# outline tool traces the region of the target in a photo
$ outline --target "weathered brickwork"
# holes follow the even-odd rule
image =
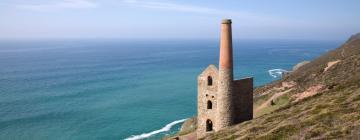
[[[209,65],[198,77],[198,97],[197,138],[203,137],[210,133],[218,131],[224,128],[253,118],[253,78],[246,78],[238,80],[233,80],[233,64],[232,47],[231,24],[231,20],[223,20],[221,27],[220,55],[219,62],[219,70],[213,65]]]
[[[211,131],[209,132],[206,131],[206,120],[211,120],[214,124],[217,105],[217,99],[218,81],[218,72],[217,68],[213,65],[209,65],[203,72],[203,73],[198,76],[198,93],[202,93],[198,95],[198,126],[197,131],[199,136],[205,136],[206,133],[211,133]],[[208,79],[209,75],[212,79],[212,85],[208,85]],[[206,108],[208,107],[208,101],[212,101],[212,108],[210,109]],[[216,126],[213,126],[213,129],[216,130]]]
[[[234,112],[233,98],[232,100],[233,92],[233,83],[232,78],[233,80],[232,70],[228,69],[221,69],[219,72],[219,78],[218,85],[219,85],[218,89],[218,93],[222,93],[221,94],[217,94],[218,104],[216,119],[216,123],[215,126],[217,126],[217,129],[221,129],[231,125],[233,124],[233,119],[234,115],[233,110]]]

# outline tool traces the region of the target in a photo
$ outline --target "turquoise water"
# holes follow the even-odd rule
[[[0,139],[29,140],[66,140],[73,139],[80,140],[103,139],[118,140],[145,133],[144,137],[151,139],[156,139],[162,136],[176,132],[181,124],[176,122],[165,127],[169,123],[194,116],[196,112],[197,76],[209,64],[218,64],[218,41],[214,40],[99,40],[29,40],[27,41],[0,41]],[[254,76],[256,86],[261,85],[276,79],[269,75],[268,70],[275,69],[281,69],[290,70],[294,64],[304,60],[310,60],[331,49],[338,47],[341,42],[337,41],[274,41],[234,40],[235,77]]]

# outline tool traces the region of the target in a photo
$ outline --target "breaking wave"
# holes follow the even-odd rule
[[[269,75],[273,77],[273,78],[277,78],[282,77],[282,76],[284,73],[288,73],[289,71],[282,69],[270,69],[272,70],[268,70]]]
[[[187,119],[182,119],[180,120],[179,120],[172,122],[168,124],[162,128],[158,130],[153,131],[148,133],[144,133],[139,135],[134,135],[125,139],[126,140],[139,140],[151,137],[151,136],[164,132],[168,131],[175,125],[183,122]]]

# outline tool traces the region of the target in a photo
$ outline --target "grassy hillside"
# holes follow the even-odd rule
[[[254,119],[225,129],[219,132],[210,135],[201,139],[356,139],[360,139],[360,33],[353,36],[345,43],[340,47],[323,55],[309,63],[306,63],[281,79],[261,87],[256,88],[254,92]],[[194,132],[196,128],[196,119],[190,119],[183,127],[179,135],[185,135],[179,139],[189,139],[194,138]]]
[[[256,89],[254,97],[255,103],[255,119],[245,122],[210,135],[203,139],[360,139],[360,34],[353,36],[342,46],[302,66],[282,79]]]

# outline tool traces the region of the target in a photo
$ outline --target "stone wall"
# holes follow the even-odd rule
[[[218,71],[214,65],[211,65],[199,75],[198,80],[198,116],[197,123],[198,121],[197,138],[201,138],[209,133],[220,130],[243,121],[252,119],[253,115],[253,95],[252,97],[253,89],[253,79],[249,78],[233,81],[233,60],[231,19],[223,19],[221,25],[221,31],[219,63],[219,69]],[[208,77],[212,77],[212,82],[209,82]],[[212,108],[206,106],[212,103]],[[212,85],[206,84],[208,83],[212,83]]]
[[[233,78],[232,69],[220,69],[219,72],[219,78],[218,85],[219,83],[218,92],[218,96],[217,101],[218,103],[217,108],[216,121],[217,121],[215,126],[220,130],[221,129],[232,125],[233,121],[234,113],[233,114],[234,107],[232,103],[233,86]]]
[[[205,136],[213,132],[221,130],[221,129],[253,118],[253,78],[246,78],[234,81],[230,80],[231,75],[229,75],[230,71],[218,71],[214,65],[209,65],[198,77],[198,100],[197,133],[197,137],[200,138]],[[213,126],[213,131],[206,131],[206,121],[211,119]],[[212,79],[212,84],[210,87],[208,84],[208,79],[209,75]],[[212,108],[210,109],[207,108],[208,101],[212,101]],[[225,72],[221,75],[228,77],[220,77],[221,72]],[[225,82],[223,81],[231,81],[232,83]]]
[[[217,107],[217,99],[218,77],[218,73],[217,68],[213,65],[209,65],[198,77],[198,113],[197,120],[198,124],[197,129],[197,137],[199,138],[205,136],[205,135],[214,131],[217,130],[216,126],[213,124],[216,124],[215,116]],[[207,132],[206,129],[206,122],[208,119],[212,121],[213,125],[213,131]],[[212,76],[212,84],[210,87],[208,84],[208,76]],[[212,102],[212,107],[211,109],[207,109],[207,104],[208,100]]]
[[[234,124],[240,123],[244,121],[251,120],[253,117],[253,79],[254,78],[250,77],[248,78],[247,78],[236,80],[233,82],[234,90],[233,100],[234,108],[234,113],[235,115],[234,120]]]

